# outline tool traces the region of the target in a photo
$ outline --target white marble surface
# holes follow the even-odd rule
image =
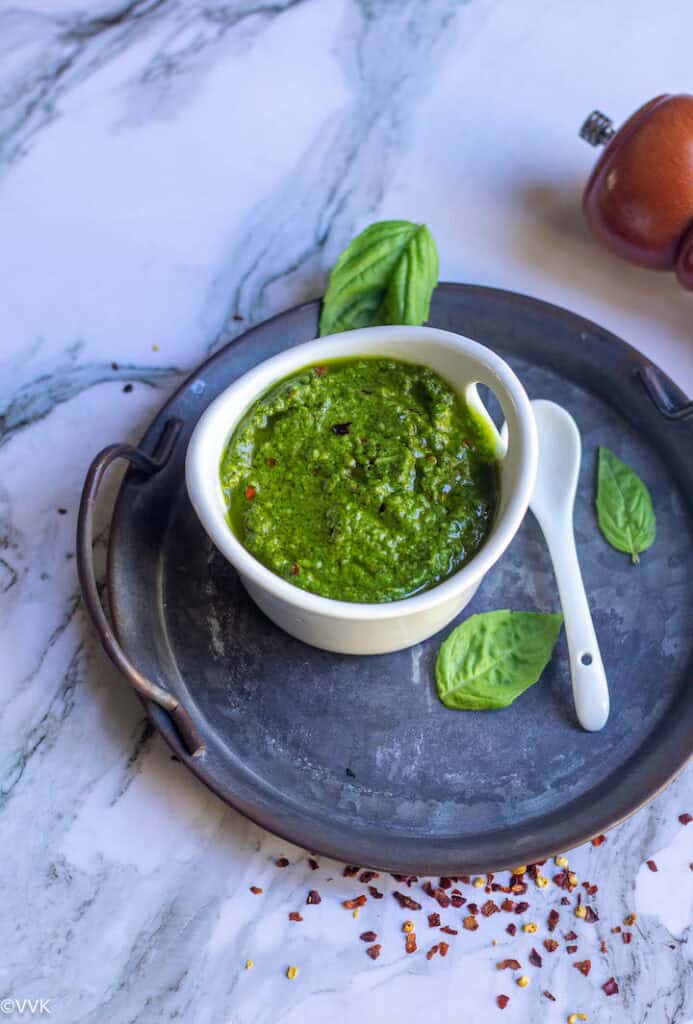
[[[389,894],[354,921],[338,902],[358,889],[328,862],[312,873],[304,858],[220,804],[150,734],[138,703],[99,652],[80,609],[73,554],[78,493],[88,461],[107,441],[136,437],[171,388],[207,353],[248,325],[323,289],[327,268],[345,242],[368,221],[392,215],[427,221],[440,244],[441,276],[529,292],[590,316],[653,356],[689,393],[693,392],[692,302],[670,279],[625,266],[589,240],[579,214],[579,192],[596,154],[576,138],[581,118],[597,104],[620,120],[658,91],[689,90],[693,10],[687,0],[15,0],[0,7],[0,810],[2,814],[0,998],[49,998],[53,1020],[67,1023],[187,1021],[195,1024],[381,1024],[384,1021],[485,1022],[499,1018],[493,999],[501,991],[512,995],[503,1021],[562,1021],[573,1010],[590,1013],[590,1021],[685,1024],[693,1019],[693,827],[681,828],[677,815],[693,808],[690,769],[652,804],[593,848],[570,855],[579,875],[600,884],[598,926],[580,926],[579,956],[593,959],[585,979],[565,952],[546,956],[530,987],[520,990],[493,966],[502,954],[526,961],[527,948],[542,938],[546,908],[558,902],[558,890],[531,891],[542,935],[509,939],[497,917],[452,939],[449,957],[405,957],[398,931],[403,915]],[[366,958],[358,931],[375,928],[385,950],[377,964]],[[609,932],[629,911],[638,910],[631,946]],[[622,988],[607,1000],[600,985],[612,973]],[[318,887],[320,907],[303,907],[307,887]],[[285,852],[293,865],[281,872],[271,862]],[[305,922],[289,924],[287,912],[302,909]],[[283,975],[288,964],[300,966],[292,983]]]

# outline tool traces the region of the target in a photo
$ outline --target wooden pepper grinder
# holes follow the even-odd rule
[[[655,98],[636,111],[618,131],[614,130],[611,120],[599,111],[591,113],[580,130],[581,137],[595,146],[607,144],[586,185],[583,200],[583,212],[590,228],[611,250],[633,263],[653,269],[674,269],[679,282],[686,289],[693,290],[693,96],[664,94]]]

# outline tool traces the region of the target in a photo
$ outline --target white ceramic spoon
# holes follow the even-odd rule
[[[583,728],[589,731],[601,730],[608,719],[610,703],[606,677],[581,575],[575,544],[573,525],[573,509],[581,457],[581,439],[576,423],[565,409],[552,401],[536,400],[531,403],[536,418],[539,446],[537,476],[530,506],[543,532],[553,564],[563,612],[569,651],[574,702],[578,719]],[[502,430],[503,443],[507,443],[507,425]]]

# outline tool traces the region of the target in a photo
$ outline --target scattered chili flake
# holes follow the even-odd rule
[[[131,393],[133,390],[133,385],[132,383],[127,383],[121,390],[125,393]]]
[[[272,468],[276,466],[277,462],[276,458],[272,457],[269,457],[265,459],[265,463],[268,467]]]
[[[353,909],[359,908],[365,905],[367,901],[367,897],[363,894],[351,899],[344,900],[342,904],[346,909],[354,910]]]
[[[459,876],[459,881],[464,884],[469,884],[470,880],[470,876],[468,875],[461,875],[463,876]]]
[[[515,914],[522,914],[526,912],[529,908],[529,902],[517,902],[515,909]]]
[[[346,865],[343,870],[343,877],[352,877],[358,874],[360,867],[352,865]]]
[[[254,894],[262,894],[264,890],[260,887],[254,885],[250,887],[250,891]]]
[[[529,960],[531,964],[537,967],[541,967],[543,962],[541,956],[536,949],[532,948],[529,955]]]
[[[67,513],[67,509],[63,507],[58,507],[57,511],[59,515],[66,515]]]
[[[428,951],[426,955],[427,960],[432,960],[433,956],[437,954],[439,950],[439,945],[435,943]]]
[[[651,859],[646,861],[646,863],[648,867],[652,872],[656,872],[658,871],[658,867],[655,861]]]
[[[584,918],[587,923],[596,923],[599,919],[597,912],[589,904],[585,908],[585,918]]]
[[[379,873],[377,871],[369,870],[364,870],[359,876],[359,881],[363,883],[368,883],[379,876]]]
[[[439,878],[439,887],[446,890],[452,888],[452,880],[449,878],[444,876]]]
[[[630,932],[625,932],[625,930],[622,934],[622,939],[624,944],[630,944],[634,935]]]
[[[526,893],[528,889],[527,883],[523,882],[517,882],[511,885],[511,892],[517,895],[522,895]]]
[[[510,969],[513,970],[521,970],[521,964],[517,959],[509,958],[498,962],[497,967],[500,970]]]
[[[306,903],[310,905],[316,905],[321,903],[321,897],[319,893],[315,890],[310,890],[307,897]]]
[[[578,937],[576,931],[570,930],[564,934],[565,941],[571,942],[576,941]]]
[[[503,911],[510,912],[514,911],[515,907],[515,901],[511,899],[506,897],[501,904],[501,908]]]
[[[391,877],[395,879],[396,881],[405,883],[409,888],[414,883],[418,881],[418,876],[414,875],[392,874],[391,873]],[[428,884],[430,887],[430,883],[425,883]]]
[[[508,885],[504,885],[500,883],[493,882],[491,888],[493,892],[500,892],[507,893],[511,892],[511,887]]]
[[[288,916],[289,916],[289,920],[296,922],[300,922],[304,920],[301,914],[297,912],[290,912]]]
[[[477,919],[472,915],[467,915],[463,920],[463,925],[466,930],[472,931],[478,929],[479,925]]]
[[[558,947],[558,943],[555,939],[551,938],[547,938],[543,940],[543,944],[547,952],[554,952]]]
[[[595,884],[591,884],[587,882],[582,882],[583,886],[585,890],[588,895],[593,896],[599,891],[599,887]]]
[[[335,434],[339,436],[343,436],[349,434],[352,421],[344,422],[332,425],[331,429]]]
[[[505,1009],[510,1001],[508,996],[503,994],[497,995],[497,1004],[500,1009]]]
[[[551,1001],[555,1002],[556,1001],[556,997],[548,990],[544,990],[543,993],[544,996]]]
[[[244,318],[241,314],[237,313],[235,313],[231,316],[233,320],[239,322],[244,320]]]
[[[577,952],[578,948],[579,947],[575,944],[571,945],[567,945],[566,948],[568,954],[572,955]]]
[[[398,891],[394,891],[392,895],[397,901],[402,908],[414,910],[420,910],[422,905],[412,898]]]
[[[591,843],[594,847],[598,847],[603,844],[606,840],[606,835],[601,834],[591,839]]]
[[[319,869],[319,863],[313,858],[308,858],[308,863],[311,869],[315,870]]]
[[[468,909],[469,913],[477,916],[479,912],[479,908],[477,904],[473,902],[469,902],[467,910]]]
[[[407,954],[414,953],[417,949],[416,935],[413,931],[407,934],[405,942],[405,949]]]
[[[549,931],[553,932],[557,926],[560,919],[560,915],[558,911],[554,909],[551,909],[548,915],[547,923]]]
[[[506,926],[506,932],[512,936],[514,936],[517,932],[517,926],[512,922]]]
[[[380,955],[382,947],[380,943],[367,948],[366,952],[371,959],[376,960]]]
[[[561,905],[568,906],[570,903],[570,898],[566,896],[567,897],[562,897],[560,901]]]
[[[245,489],[244,495],[247,500],[252,500],[256,497],[257,491],[255,487],[249,484]]]
[[[679,815],[678,819],[681,824],[685,826],[693,821],[693,815],[687,812]]]
[[[573,966],[581,972],[584,976],[588,976],[590,972],[592,964],[590,959],[587,959],[583,961],[578,961],[574,962]]]
[[[428,915],[428,921],[429,927],[436,927],[440,926],[440,915],[437,913],[432,913]]]
[[[485,902],[481,908],[481,914],[486,917],[489,917],[494,914],[500,912],[499,906],[491,899],[490,899]]]
[[[377,934],[373,931],[366,931],[360,934],[360,939],[365,942],[373,942],[377,939]]]
[[[443,958],[447,955],[449,948],[449,944],[444,941],[440,941],[439,948],[440,954]]]
[[[375,899],[382,899],[384,894],[378,890],[375,886],[369,885],[368,890],[371,896]]]
[[[441,932],[451,935],[457,935],[459,931],[455,929],[448,925],[440,927]]]
[[[322,365],[318,365],[313,368],[315,372],[318,377],[322,377],[326,371],[326,367]]]
[[[466,898],[459,893],[453,892],[450,898],[452,906],[456,908],[461,908],[466,902]]]
[[[633,926],[637,920],[637,913],[630,913],[624,918],[623,923],[628,926]]]
[[[603,990],[607,996],[618,994],[619,990],[618,984],[615,978],[611,976],[602,986]]]
[[[274,862],[278,868],[284,868],[289,866],[289,860],[285,857],[280,857]]]
[[[605,941],[605,940],[602,939],[600,943],[600,951],[603,955],[604,954],[608,953],[608,947]]]
[[[621,932],[621,926],[617,926],[610,929],[612,934],[617,934]]]

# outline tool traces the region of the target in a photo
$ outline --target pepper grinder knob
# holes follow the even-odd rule
[[[587,118],[584,122],[580,130],[580,137],[593,146],[598,146],[606,144],[615,134],[612,120],[607,116],[598,110],[594,110]]]

